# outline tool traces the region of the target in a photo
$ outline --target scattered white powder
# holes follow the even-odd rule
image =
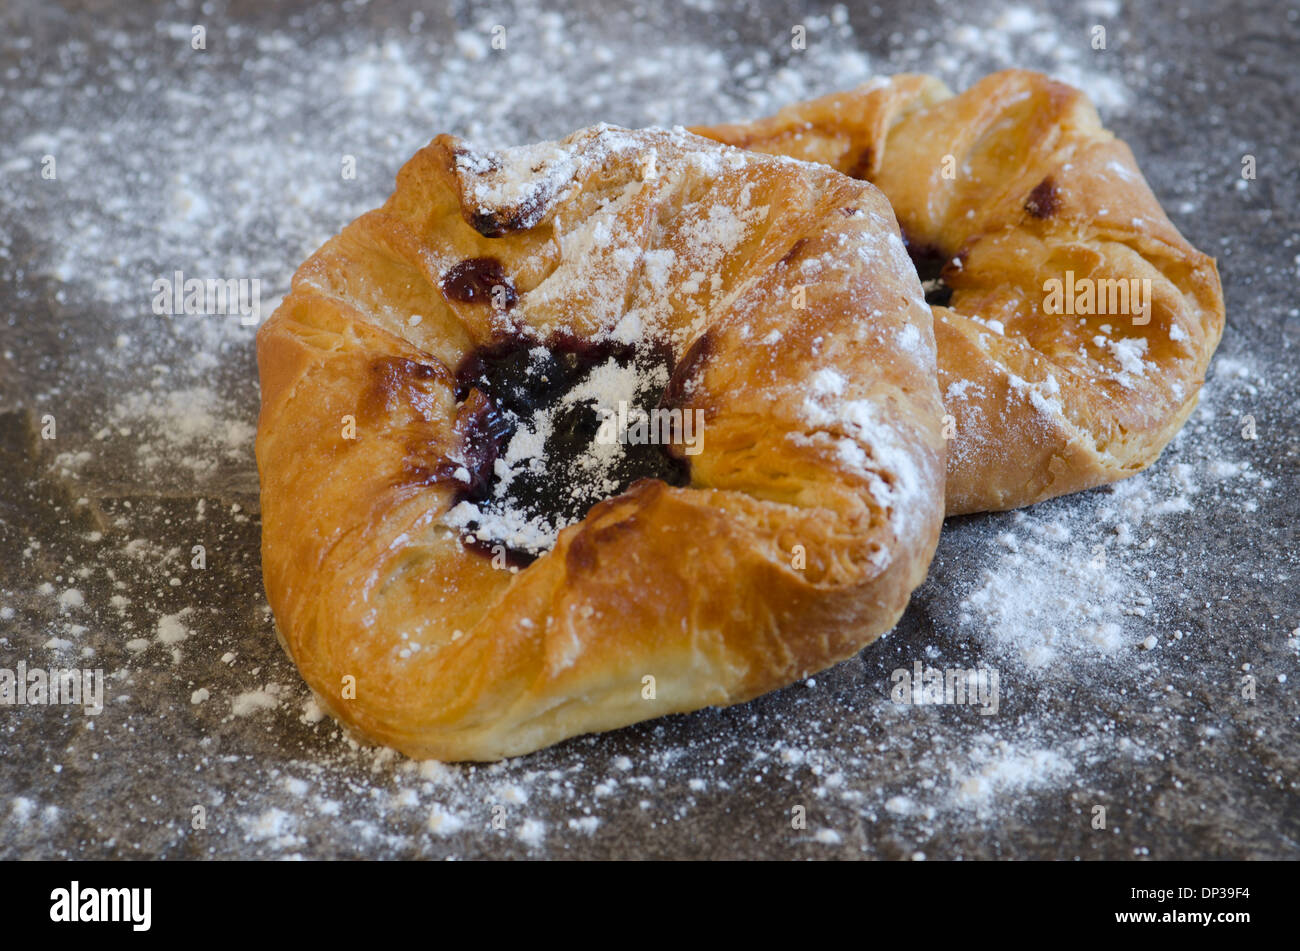
[[[814,382],[802,404],[803,417],[815,431],[811,436],[795,432],[788,437],[797,444],[832,443],[842,463],[866,475],[873,498],[888,512],[897,533],[904,534],[911,529],[910,523],[925,493],[931,490],[916,463],[913,447],[909,446],[892,421],[883,416],[881,408],[866,400],[845,398],[843,385],[827,381],[842,380],[834,371],[823,369],[815,375]]]
[[[253,421],[231,416],[233,408],[213,388],[202,386],[173,389],[169,380],[164,390],[126,395],[114,408],[109,418],[110,425],[117,427],[119,437],[135,439],[140,462],[147,469],[178,465],[193,469],[197,475],[206,474],[222,462],[238,461],[244,457],[255,434]]]
[[[10,813],[12,821],[20,825],[25,825],[30,819],[35,809],[34,803],[26,797],[19,796],[12,799]]]
[[[578,154],[555,143],[545,142],[531,145],[520,145],[495,153],[478,153],[468,151],[457,157],[457,170],[474,177],[474,184],[469,193],[479,204],[478,211],[482,214],[492,214],[504,207],[533,209],[533,213],[520,216],[520,227],[531,228],[538,222],[549,205],[560,201],[577,186],[573,181],[579,170],[581,160]],[[615,136],[608,136],[610,155],[616,155],[631,144]]]
[[[1007,529],[984,540],[968,563],[973,583],[961,585],[956,619],[962,631],[1002,656],[1016,659],[1050,677],[1067,656],[1073,665],[1137,646],[1147,635],[1133,630],[1133,618],[1147,618],[1152,612],[1151,572],[1178,559],[1176,546],[1158,544],[1157,535],[1165,531],[1162,520],[1193,513],[1205,486],[1239,478],[1244,491],[1271,489],[1245,461],[1178,451],[1222,413],[1221,399],[1245,394],[1254,376],[1235,377],[1236,365],[1225,359],[1216,366],[1221,383],[1208,387],[1187,429],[1178,436],[1160,464],[1143,473],[1088,494],[1045,503],[997,517]],[[1223,503],[1222,488],[1215,490],[1216,503]],[[1215,451],[1233,451],[1230,441]]]
[[[317,699],[313,696],[304,701],[300,722],[307,724],[313,724],[318,722],[324,718],[325,712]]]
[[[1059,417],[1063,415],[1063,406],[1058,398],[1060,391],[1059,382],[1050,373],[1040,382],[1030,383],[1009,370],[1005,370],[1013,390],[1027,397],[1030,403],[1042,416]]]
[[[622,835],[625,819],[682,822],[752,781],[791,794],[760,827],[773,829],[794,796],[818,809],[815,841],[878,853],[874,830],[903,843],[903,855],[948,854],[945,833],[989,810],[1040,797],[1054,801],[1110,763],[1129,769],[1156,756],[1158,735],[1115,736],[1104,712],[1067,705],[1081,679],[1105,677],[1113,695],[1155,693],[1143,672],[1204,638],[1189,626],[1175,647],[1137,651],[1152,636],[1169,645],[1164,619],[1194,590],[1176,546],[1205,498],[1229,521],[1270,503],[1276,490],[1238,439],[1240,417],[1276,397],[1249,365],[1219,357],[1203,408],[1154,469],[1115,488],[948,526],[931,578],[916,600],[933,620],[936,642],[905,643],[896,634],[806,689],[741,708],[665,720],[496,765],[417,763],[360,744],[340,729],[296,678],[285,689],[261,680],[294,677],[268,626],[254,633],[181,612],[168,583],[189,560],[154,541],[179,513],[175,498],[208,492],[180,529],[256,549],[256,523],[214,500],[228,490],[248,506],[258,487],[251,446],[258,402],[249,328],[227,318],[160,318],[149,313],[149,283],[180,268],[194,277],[261,277],[264,320],[301,260],[345,222],[384,201],[398,165],[437,132],[451,131],[495,147],[557,137],[602,118],[629,127],[740,119],[864,81],[875,72],[936,71],[956,90],[1005,65],[1041,68],[1085,88],[1108,117],[1143,99],[1139,70],[1089,50],[1086,32],[1027,6],[945,11],[946,23],[877,45],[892,52],[869,60],[843,9],[805,18],[817,55],[776,57],[767,46],[726,50],[709,15],[648,42],[645,28],[607,29],[593,18],[546,12],[527,2],[500,5],[448,30],[431,16],[412,18],[408,29],[327,31],[306,50],[296,30],[230,28],[229,39],[254,51],[243,68],[227,69],[216,43],[202,69],[184,68],[186,83],[142,54],[139,35],[106,29],[95,34],[110,84],[89,100],[67,92],[101,82],[70,41],[58,81],[0,101],[0,120],[12,139],[0,193],[8,221],[41,221],[46,248],[32,264],[64,308],[107,336],[63,373],[79,374],[90,402],[59,424],[59,460],[83,485],[156,487],[162,501],[86,491],[104,511],[93,542],[96,576],[76,586],[90,604],[113,606],[102,648],[132,652],[104,699],[136,725],[158,722],[128,681],[172,669],[156,644],[185,629],[193,703],[217,697],[236,718],[259,715],[216,748],[185,747],[205,767],[194,778],[197,797],[236,809],[237,831],[265,852],[299,849],[312,822],[323,816],[331,839],[389,854],[475,855],[491,847],[526,852]],[[1057,700],[988,718],[893,705],[887,698],[887,670],[958,640],[977,662],[1000,667],[1009,705],[1027,689]],[[0,376],[0,390],[30,405],[62,405],[54,374],[23,375],[21,351]],[[64,580],[4,597],[0,620],[63,609]],[[60,820],[31,794],[12,797],[3,826]],[[664,249],[640,262],[647,287],[662,293],[679,263]],[[746,209],[700,218],[700,234],[722,243],[736,235]],[[152,39],[184,59],[189,25],[175,22]],[[191,836],[188,813],[158,831],[162,849]],[[257,590],[254,565],[229,565],[232,592]],[[356,158],[358,177],[345,180],[322,141]],[[834,690],[853,715],[827,717],[814,697]],[[47,151],[60,160],[57,190],[34,174]],[[214,150],[172,131],[191,126],[197,107]],[[12,230],[0,224],[0,268],[12,279]],[[632,314],[617,339],[637,341],[653,315]],[[489,48],[490,28],[501,21],[512,31],[508,54]],[[1121,372],[1138,375],[1143,352],[1111,351]],[[489,840],[493,805],[506,808],[506,835]],[[1092,16],[1119,17],[1113,0],[1088,0]],[[845,456],[864,462],[871,439],[852,439]],[[970,384],[953,384],[944,399],[970,399]],[[1300,656],[1300,629],[1288,641],[1288,663]],[[244,753],[257,742],[277,744],[267,756]],[[707,269],[699,268],[698,293],[712,290]],[[522,441],[511,466],[529,461]]]
[[[527,819],[520,825],[517,835],[518,839],[530,847],[536,848],[542,844],[546,833],[546,824],[540,820],[532,819]]]
[[[180,619],[193,613],[193,609],[187,608],[178,613],[161,617],[158,622],[155,636],[159,643],[166,645],[175,645],[188,638],[192,632]]]
[[[1080,29],[1076,35],[1063,35],[1058,24],[1049,14],[1021,4],[1011,4],[1000,15],[981,9],[987,20],[983,23],[945,23],[940,35],[943,41],[938,51],[925,51],[931,58],[930,71],[969,77],[985,71],[971,64],[988,62],[1015,63],[1028,68],[1041,68],[1058,78],[1084,90],[1103,113],[1120,113],[1129,106],[1131,96],[1120,76],[1097,72],[1097,58],[1090,46],[1088,32]]]
[[[292,795],[299,797],[304,797],[310,789],[310,785],[303,780],[295,777],[287,777],[284,782],[285,789]]]
[[[278,808],[269,808],[253,818],[240,818],[240,824],[245,830],[247,841],[268,842],[277,848],[290,848],[302,845],[304,841],[302,837],[292,834],[297,822],[293,814]]]
[[[234,716],[239,717],[244,717],[261,711],[275,709],[279,704],[278,691],[272,689],[277,685],[269,684],[263,689],[244,692],[234,698],[231,709]]]
[[[436,834],[444,836],[452,835],[460,831],[464,825],[463,819],[454,814],[446,811],[442,806],[435,804],[431,809],[428,821],[428,828]]]
[[[837,396],[843,393],[846,381],[842,375],[832,368],[824,368],[815,372],[809,380],[809,389],[814,396],[823,396],[828,395]]]
[[[528,792],[516,784],[510,783],[502,786],[497,792],[497,798],[506,803],[513,805],[522,805],[528,802]]]
[[[1115,375],[1115,379],[1123,385],[1131,388],[1133,385],[1132,376],[1142,377],[1146,373],[1146,364],[1141,357],[1147,352],[1148,342],[1144,336],[1119,340],[1111,340],[1107,338],[1098,338],[1108,347],[1120,367],[1120,371]]]
[[[967,394],[974,390],[976,396],[982,394],[982,387],[970,380],[961,380],[950,384],[947,389],[944,395],[944,402],[950,402],[967,398]]]
[[[966,773],[954,773],[957,805],[967,808],[977,808],[986,804],[997,795],[1004,795],[1021,791],[1033,786],[1048,785],[1073,772],[1074,765],[1053,750],[1039,749],[1022,750],[1005,742],[985,738],[972,759],[973,770]]]
[[[1005,335],[1005,329],[1004,325],[1001,321],[994,319],[986,319],[974,314],[966,316],[970,321],[986,328],[999,335]]]
[[[1013,520],[1021,528],[1009,550],[982,572],[983,582],[962,601],[962,624],[978,628],[980,635],[1007,649],[1017,651],[1024,662],[1036,667],[1053,661],[1059,649],[1092,649],[1111,652],[1122,644],[1117,618],[1121,610],[1122,582],[1105,565],[1105,544],[1098,544],[1098,551],[1082,558],[1083,552],[1062,562],[1053,572],[1033,572],[1032,566],[1046,562],[1070,530],[1056,521],[1046,521],[1029,514]]]
[[[568,820],[568,827],[573,830],[588,836],[593,835],[600,826],[601,822],[600,817],[590,816],[573,819]]]

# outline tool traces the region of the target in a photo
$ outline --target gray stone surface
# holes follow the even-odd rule
[[[855,5],[843,15],[820,5],[697,3],[675,11],[580,2],[561,15],[503,4],[491,13],[374,3],[327,11],[239,2],[165,6],[14,0],[0,21],[0,667],[98,666],[106,675],[104,712],[33,706],[0,708],[0,857],[262,857],[1175,858],[1294,857],[1300,835],[1297,556],[1300,314],[1296,302],[1300,18],[1287,3]],[[275,639],[261,588],[253,431],[258,403],[251,328],[213,318],[166,319],[150,313],[150,283],[180,267],[193,276],[263,276],[268,301],[318,241],[385,196],[396,168],[423,141],[445,128],[529,141],[602,119],[628,124],[704,121],[761,112],[774,102],[859,81],[865,52],[879,71],[936,70],[958,85],[998,66],[1055,67],[1093,89],[1183,233],[1219,260],[1230,320],[1200,411],[1151,472],[1126,485],[1007,514],[950,521],[929,579],[894,632],[836,669],[744,706],[651,722],[488,768],[422,765],[350,742],[319,717]],[[939,667],[992,667],[1001,674],[999,711],[891,703],[891,672],[919,661]],[[483,41],[494,23],[507,25],[511,44],[495,61]],[[808,26],[809,50],[789,51],[791,24]],[[339,180],[340,154],[358,156],[358,180]],[[1088,47],[1093,24],[1109,26],[1106,50]],[[196,22],[209,30],[202,56],[188,42]],[[1256,156],[1257,179],[1241,178],[1243,155]],[[58,178],[40,177],[45,155],[56,157]],[[205,546],[206,568],[192,567],[192,546]],[[1259,438],[1241,437],[1248,414]]]

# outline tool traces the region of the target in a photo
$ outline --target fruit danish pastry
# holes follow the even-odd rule
[[[1012,508],[1127,477],[1152,463],[1192,410],[1225,321],[1222,293],[1214,261],[1191,246],[1166,217],[1125,144],[1103,128],[1095,110],[1081,92],[1037,73],[1015,70],[993,74],[956,97],[936,78],[904,74],[785,109],[755,122],[694,129],[703,135],[752,150],[820,162],[877,185],[891,202],[934,310],[940,383],[949,423],[947,514]]]
[[[745,701],[848,657],[893,625],[929,566],[943,515],[944,447],[931,315],[888,204],[875,187],[823,167],[734,149],[679,131],[630,131],[600,125],[554,143],[490,152],[442,135],[407,162],[387,203],[350,224],[299,268],[288,297],[257,335],[262,402],[257,439],[266,587],[282,641],[308,683],[333,714],[368,737],[417,757],[489,761],[665,714]]]

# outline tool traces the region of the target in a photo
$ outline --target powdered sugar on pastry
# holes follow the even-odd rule
[[[620,361],[612,357],[594,368],[553,406],[539,409],[527,418],[512,417],[516,428],[504,452],[495,462],[496,483],[491,498],[480,504],[462,500],[444,515],[442,521],[472,539],[501,540],[509,546],[537,555],[552,548],[561,529],[580,520],[588,507],[619,492],[618,469],[626,462],[628,445],[615,440],[591,439],[579,455],[562,459],[549,457],[545,447],[557,420],[589,404],[615,414],[620,406],[638,409],[650,405],[669,380],[666,365],[655,362]],[[535,479],[557,482],[567,486],[574,514],[556,519],[531,512],[516,501],[511,489],[523,472]],[[543,373],[541,362],[536,362],[534,372]]]
[[[1133,378],[1145,376],[1148,365],[1142,358],[1148,348],[1148,339],[1141,337],[1115,340],[1104,337],[1099,337],[1094,340],[1109,349],[1120,368],[1113,378],[1123,386],[1132,388],[1134,384]]]
[[[823,369],[814,374],[811,381],[811,391],[803,402],[803,415],[811,425],[819,430],[813,438],[831,437],[841,462],[867,475],[872,493],[879,505],[888,511],[899,535],[911,530],[910,520],[925,492],[932,489],[916,465],[913,449],[901,441],[895,427],[882,417],[879,407],[869,401],[843,399],[846,380],[833,370]]]

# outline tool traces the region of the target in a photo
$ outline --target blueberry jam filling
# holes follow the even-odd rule
[[[581,519],[595,502],[618,495],[639,478],[653,478],[678,487],[689,481],[689,464],[672,445],[613,440],[620,405],[650,410],[659,405],[672,376],[671,351],[666,347],[643,347],[560,338],[545,343],[516,336],[467,355],[456,372],[461,459],[456,478],[461,484],[447,519],[471,548],[489,556],[505,555],[507,565],[523,567],[551,548],[558,530]]]
[[[927,304],[931,306],[949,306],[953,292],[951,287],[944,281],[942,273],[951,258],[932,245],[921,244],[911,241],[904,233],[904,241],[922,284]]]

